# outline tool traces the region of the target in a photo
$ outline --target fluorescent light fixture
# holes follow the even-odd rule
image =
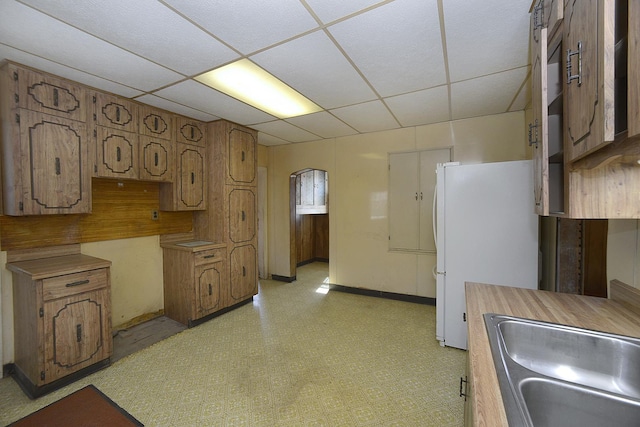
[[[247,59],[243,59],[195,77],[196,80],[239,100],[277,117],[283,119],[317,112],[323,109],[278,79]]]

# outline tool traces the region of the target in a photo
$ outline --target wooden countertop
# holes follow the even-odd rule
[[[160,246],[164,248],[189,252],[197,252],[205,250],[227,247],[225,243],[215,243],[207,241],[195,240],[186,240],[188,241],[165,242],[161,242]]]
[[[492,285],[466,282],[466,297],[468,340],[469,378],[473,391],[471,406],[473,413],[474,425],[483,426],[508,426],[483,316],[484,313],[497,313],[563,324],[636,337],[640,337],[640,311],[634,310],[628,305],[608,299]]]
[[[32,280],[37,280],[45,278],[58,276],[102,268],[110,267],[111,261],[106,260],[82,254],[68,255],[12,262],[6,264],[7,269],[14,272],[27,274],[31,276]]]

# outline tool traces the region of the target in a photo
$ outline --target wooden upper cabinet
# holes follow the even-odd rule
[[[547,34],[551,36],[556,31],[563,19],[564,5],[564,0],[537,0],[534,4],[531,10],[531,21],[533,30],[543,28],[547,28]]]
[[[538,215],[549,215],[548,197],[549,193],[548,158],[548,138],[547,79],[547,28],[535,28],[533,13],[532,15],[532,32],[531,39],[532,89],[532,106],[533,122],[529,124],[528,142],[533,151],[534,173],[534,189],[535,211]]]
[[[86,91],[84,87],[56,77],[19,67],[13,64],[9,64],[8,69],[10,76],[17,86],[16,90],[18,107],[38,112],[82,122],[86,122],[87,106]]]
[[[176,154],[175,177],[172,183],[163,184],[160,189],[160,206],[161,210],[174,211],[206,210],[207,183],[206,152],[204,148],[185,144],[178,143],[176,146]]]
[[[640,83],[640,50],[640,2],[633,0],[628,0],[628,38],[626,41],[628,46],[627,50],[628,54],[626,71],[627,75],[626,82],[631,82],[628,86],[628,137],[636,137],[640,135]],[[619,45],[624,45],[624,39],[619,42],[617,40],[616,47]]]
[[[153,108],[142,104],[139,109],[139,133],[143,135],[170,140],[173,140],[173,114]]]
[[[166,182],[170,182],[174,180],[175,157],[175,144],[170,141],[145,136],[141,136],[139,141],[140,151],[140,164],[139,179],[146,180]]]
[[[138,108],[137,104],[116,96],[97,92],[92,94],[93,113],[92,117],[94,124],[101,126],[112,128],[134,133],[138,133]]]
[[[233,185],[256,185],[257,145],[257,138],[254,131],[245,130],[234,126],[228,133],[228,178],[227,183]]]
[[[565,126],[565,146],[569,156],[568,160],[572,161],[591,153],[614,141],[614,107],[615,103],[614,88],[614,47],[615,1],[581,0],[569,2],[565,10],[564,29],[564,47],[566,54],[564,60],[566,91]]]
[[[9,154],[15,163],[11,167],[11,171],[6,171],[7,166],[5,162],[5,172],[14,172],[5,175],[5,186],[4,213],[10,215],[25,215],[87,213],[91,211],[91,202],[90,171],[85,162],[89,155],[85,124],[60,117],[52,116],[26,110],[20,110],[20,138],[18,146],[13,146],[14,150],[5,150],[4,155]]]
[[[134,133],[98,126],[94,132],[96,152],[96,167],[93,174],[97,177],[105,177],[127,179],[136,179],[139,177],[138,170],[138,135]]]
[[[176,116],[176,141],[178,142],[205,147],[206,145],[206,123],[180,116]]]

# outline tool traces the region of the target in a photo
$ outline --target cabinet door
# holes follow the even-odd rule
[[[141,106],[139,109],[139,133],[142,135],[171,140],[173,135],[172,116],[170,113],[152,108],[147,106]]]
[[[201,148],[184,144],[178,144],[177,173],[177,197],[176,210],[190,210],[205,209],[205,199],[206,185],[205,180],[206,176],[205,171],[205,150]]]
[[[628,42],[627,75],[627,82],[631,82],[628,86],[628,137],[634,137],[640,135],[640,84],[637,83],[640,81],[640,2],[636,1],[628,1]]]
[[[239,189],[237,188],[230,191],[229,196],[229,238],[234,243],[241,243],[250,241],[255,237],[256,227],[256,194],[250,189]]]
[[[45,358],[45,383],[50,382],[104,359],[110,355],[112,346],[108,289],[76,295],[44,303],[44,308]]]
[[[62,79],[50,76],[46,74],[11,66],[13,77],[18,84],[18,103],[19,107],[68,119],[85,122],[87,118],[86,93],[85,88]]]
[[[136,134],[114,129],[103,127],[98,127],[95,131],[96,145],[96,167],[95,176],[100,177],[108,177],[126,179],[138,179],[138,135]]]
[[[17,209],[4,212],[13,215],[28,215],[78,213],[87,213],[91,211],[90,171],[86,164],[89,152],[85,125],[79,122],[29,111],[21,110],[20,114],[21,174],[22,182],[21,189],[15,189],[22,192],[22,210]]]
[[[238,302],[249,298],[257,293],[257,264],[256,251],[254,245],[246,245],[244,246],[238,246],[233,248],[230,254],[230,294],[232,299],[232,303]]]
[[[419,195],[419,158],[414,151],[409,153],[395,153],[389,156],[389,249],[407,249],[414,250],[418,249],[419,239],[418,227],[419,215],[418,199]]]
[[[536,214],[545,216],[549,214],[548,194],[549,190],[548,155],[548,140],[547,77],[547,29],[534,27],[534,17],[532,13],[532,29],[530,50],[532,67],[532,116],[533,122],[529,124],[528,142],[533,151],[534,185],[534,198]]]
[[[223,268],[222,263],[216,263],[197,267],[195,271],[196,277],[198,318],[204,316],[221,308],[221,279],[223,276]]]
[[[92,117],[95,124],[99,126],[103,126],[134,133],[138,133],[138,116],[137,105],[124,99],[111,95],[97,92],[92,95],[93,107],[93,113]]]
[[[547,29],[548,34],[553,34],[557,26],[559,25],[563,18],[564,4],[564,0],[538,0],[532,9],[531,18],[532,28],[534,31],[543,28]]]
[[[590,153],[613,141],[614,135],[614,50],[613,30],[615,18],[613,1],[582,0],[570,2],[565,10],[564,37],[566,55],[564,62],[566,73],[566,105],[564,118],[565,122],[566,147],[571,161]]]
[[[170,141],[144,136],[140,136],[140,170],[139,175],[141,180],[147,180],[169,182],[173,181],[174,177],[175,151],[175,145]]]
[[[206,147],[206,125],[205,123],[180,116],[176,116],[176,141],[182,143],[191,144],[203,147]]]
[[[228,169],[229,175],[228,184],[237,185],[255,185],[256,169],[256,141],[253,134],[242,129],[234,128],[229,133],[228,162]]]

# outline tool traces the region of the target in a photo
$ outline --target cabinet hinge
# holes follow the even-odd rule
[[[13,79],[16,81],[18,81],[18,73],[14,71],[13,74]]]
[[[539,2],[537,6],[534,6],[533,25],[533,29],[534,31],[539,28],[543,28],[544,24],[544,0],[543,0]]]
[[[15,119],[16,123],[19,124],[20,122],[20,115],[18,114],[16,114]]]
[[[97,137],[97,131],[98,130],[94,129],[93,134],[94,138]]]
[[[39,310],[39,317],[44,317],[44,311],[42,307]]]
[[[93,103],[96,103],[97,101],[97,99],[95,95],[92,97]]]
[[[18,207],[21,212],[22,210],[23,212],[24,208],[23,202],[19,202],[19,203]]]
[[[14,99],[16,104],[19,103],[19,96],[18,94],[14,94]]]
[[[41,371],[40,374],[40,378],[43,382],[45,379],[45,371]]]
[[[466,322],[467,321],[466,317],[466,313],[463,313],[463,322]]]

